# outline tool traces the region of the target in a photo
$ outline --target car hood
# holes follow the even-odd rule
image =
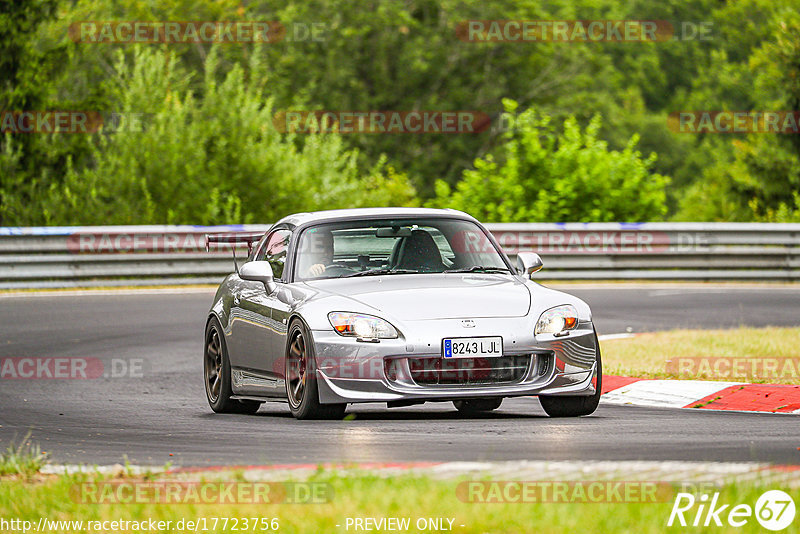
[[[498,274],[397,274],[393,275],[310,281],[305,284],[319,291],[347,298],[403,320],[427,320],[452,318],[519,317],[527,315],[531,304],[531,295],[526,285],[513,276]]]

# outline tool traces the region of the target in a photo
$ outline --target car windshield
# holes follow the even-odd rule
[[[351,221],[317,225],[304,230],[299,239],[294,279],[307,280],[365,276],[420,273],[511,272],[498,251],[481,228],[473,222],[455,219],[438,218],[428,219],[396,219]]]

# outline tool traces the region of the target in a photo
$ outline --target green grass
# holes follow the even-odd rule
[[[39,472],[47,461],[47,455],[41,451],[39,446],[32,443],[29,439],[30,435],[27,435],[16,445],[12,442],[4,452],[0,452],[0,476],[14,475],[28,479]]]
[[[478,504],[460,501],[456,491],[459,480],[436,480],[426,477],[409,475],[387,478],[363,474],[337,475],[321,471],[310,480],[330,484],[333,498],[325,504],[249,504],[231,505],[157,504],[99,505],[79,502],[75,488],[82,483],[96,478],[83,475],[52,477],[35,482],[19,480],[3,480],[0,484],[0,517],[27,520],[36,523],[41,516],[53,520],[122,520],[139,521],[148,519],[177,522],[182,519],[225,517],[253,517],[278,518],[281,533],[346,532],[344,526],[347,517],[410,517],[413,524],[419,518],[454,518],[454,532],[475,533],[575,532],[654,533],[684,530],[679,527],[666,528],[666,523],[672,507],[672,497],[661,502],[628,504],[530,503]],[[720,502],[753,505],[766,488],[750,484],[724,486],[721,490]],[[743,528],[714,528],[715,532],[758,532],[758,524],[754,518]]]
[[[164,503],[146,498],[133,503],[98,504],[85,497],[87,485],[123,484],[129,487],[167,482],[233,482],[247,486],[246,473],[242,471],[186,473],[150,473],[137,475],[127,466],[111,475],[87,474],[42,475],[38,472],[45,460],[39,450],[27,438],[4,454],[0,479],[0,520],[28,521],[28,531],[35,531],[40,520],[82,522],[59,528],[46,523],[42,530],[49,532],[153,532],[96,524],[109,521],[166,522],[160,527],[166,532],[195,532],[194,528],[177,529],[178,522],[205,519],[206,532],[242,532],[244,518],[276,519],[281,533],[364,532],[345,528],[348,518],[408,518],[412,527],[406,532],[421,532],[413,527],[419,518],[452,519],[454,533],[517,533],[604,532],[641,534],[686,531],[678,525],[666,527],[678,491],[676,486],[662,486],[642,502],[614,503],[554,502],[497,502],[469,502],[464,482],[492,480],[485,477],[469,479],[465,476],[444,480],[418,474],[380,476],[354,468],[342,470],[319,469],[303,481],[323,488],[323,498],[312,504],[290,504],[281,499],[271,503],[218,504]],[[719,491],[718,504],[745,504],[753,507],[763,492],[782,488],[780,482],[754,481],[728,484],[704,490],[710,496]],[[761,532],[761,527],[753,516],[743,528],[728,527],[722,514],[723,527],[701,528],[702,532]],[[1,532],[22,530],[19,523],[9,528],[0,526]],[[800,503],[800,492],[793,490],[789,494]],[[651,484],[659,481],[654,474],[645,480]],[[685,514],[691,523],[697,509]],[[250,527],[247,532],[268,532]],[[213,530],[214,518],[218,518],[217,528]],[[223,527],[222,518],[228,518],[227,526]],[[238,518],[236,529],[232,518]]]
[[[727,330],[678,330],[654,333],[640,334],[633,338],[600,341],[605,374],[655,378],[716,380],[764,383],[800,384],[800,376],[791,370],[799,371],[797,363],[800,358],[800,327],[787,328],[770,327],[766,328],[742,328]],[[749,358],[773,358],[779,361],[779,372],[771,374],[759,374],[740,377],[711,372],[699,372],[683,375],[667,367],[669,360],[675,362],[679,358],[725,358],[729,360]],[[786,359],[793,359],[792,366],[782,366]]]

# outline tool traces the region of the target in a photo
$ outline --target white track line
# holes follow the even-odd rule
[[[800,488],[800,469],[787,469],[761,462],[695,462],[673,461],[531,461],[524,460],[500,462],[445,462],[427,466],[403,465],[359,468],[358,463],[348,467],[324,468],[343,476],[355,476],[368,474],[386,477],[405,475],[429,476],[436,479],[451,479],[463,477],[474,477],[478,479],[548,481],[641,481],[677,483],[711,483],[720,485],[735,482],[769,484],[792,488]],[[164,474],[164,468],[130,465],[97,466],[61,465],[53,464],[45,467],[41,472],[52,474],[75,473],[125,474],[163,473],[162,477],[181,480],[197,480],[229,479],[236,473],[241,473],[241,468],[197,470]],[[319,469],[301,465],[297,467],[284,466],[274,469],[262,469],[257,466],[244,470],[243,477],[249,481],[303,480],[315,475]]]
[[[164,294],[176,294],[193,293],[212,294],[216,291],[216,287],[193,287],[188,287],[149,288],[141,289],[122,289],[116,290],[112,289],[92,290],[53,290],[31,291],[18,291],[0,292],[0,298],[25,298],[48,297],[87,296],[118,296],[141,295]]]

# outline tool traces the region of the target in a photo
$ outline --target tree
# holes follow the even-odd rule
[[[205,64],[203,98],[196,98],[189,89],[193,77],[182,69],[172,54],[142,47],[130,61],[120,51],[115,68],[121,96],[120,109],[123,113],[149,112],[141,118],[142,129],[96,134],[98,139],[93,152],[94,164],[80,168],[67,164],[63,185],[49,188],[27,211],[26,223],[119,224],[165,223],[218,224],[225,222],[271,222],[288,213],[317,209],[415,203],[415,192],[404,175],[398,173],[382,159],[370,168],[359,167],[357,151],[347,149],[339,135],[319,134],[300,137],[279,133],[273,126],[273,101],[263,93],[265,71],[254,54],[247,78],[242,67],[235,66],[217,83],[217,52],[214,47]]]
[[[0,7],[0,82],[0,117],[7,112],[45,109],[48,104],[53,85],[52,77],[55,67],[62,55],[60,50],[43,51],[37,48],[31,36],[43,22],[53,17],[57,4],[57,0],[32,0],[24,2],[1,2]],[[8,212],[8,196],[13,193],[27,197],[31,195],[29,179],[36,169],[54,159],[52,147],[38,137],[30,135],[14,138],[10,135],[0,135],[0,224],[15,222],[16,215]]]
[[[797,200],[800,189],[800,135],[793,133],[758,132],[745,135],[736,135],[729,141],[731,150],[714,152],[719,158],[703,170],[702,177],[685,191],[677,218],[684,220],[736,220],[740,221],[761,220],[787,220],[800,217],[792,212],[798,208]],[[766,40],[752,52],[746,63],[754,88],[747,93],[753,104],[747,107],[756,111],[789,111],[797,113],[800,108],[800,15],[794,9],[776,12],[770,24],[772,39]]]

